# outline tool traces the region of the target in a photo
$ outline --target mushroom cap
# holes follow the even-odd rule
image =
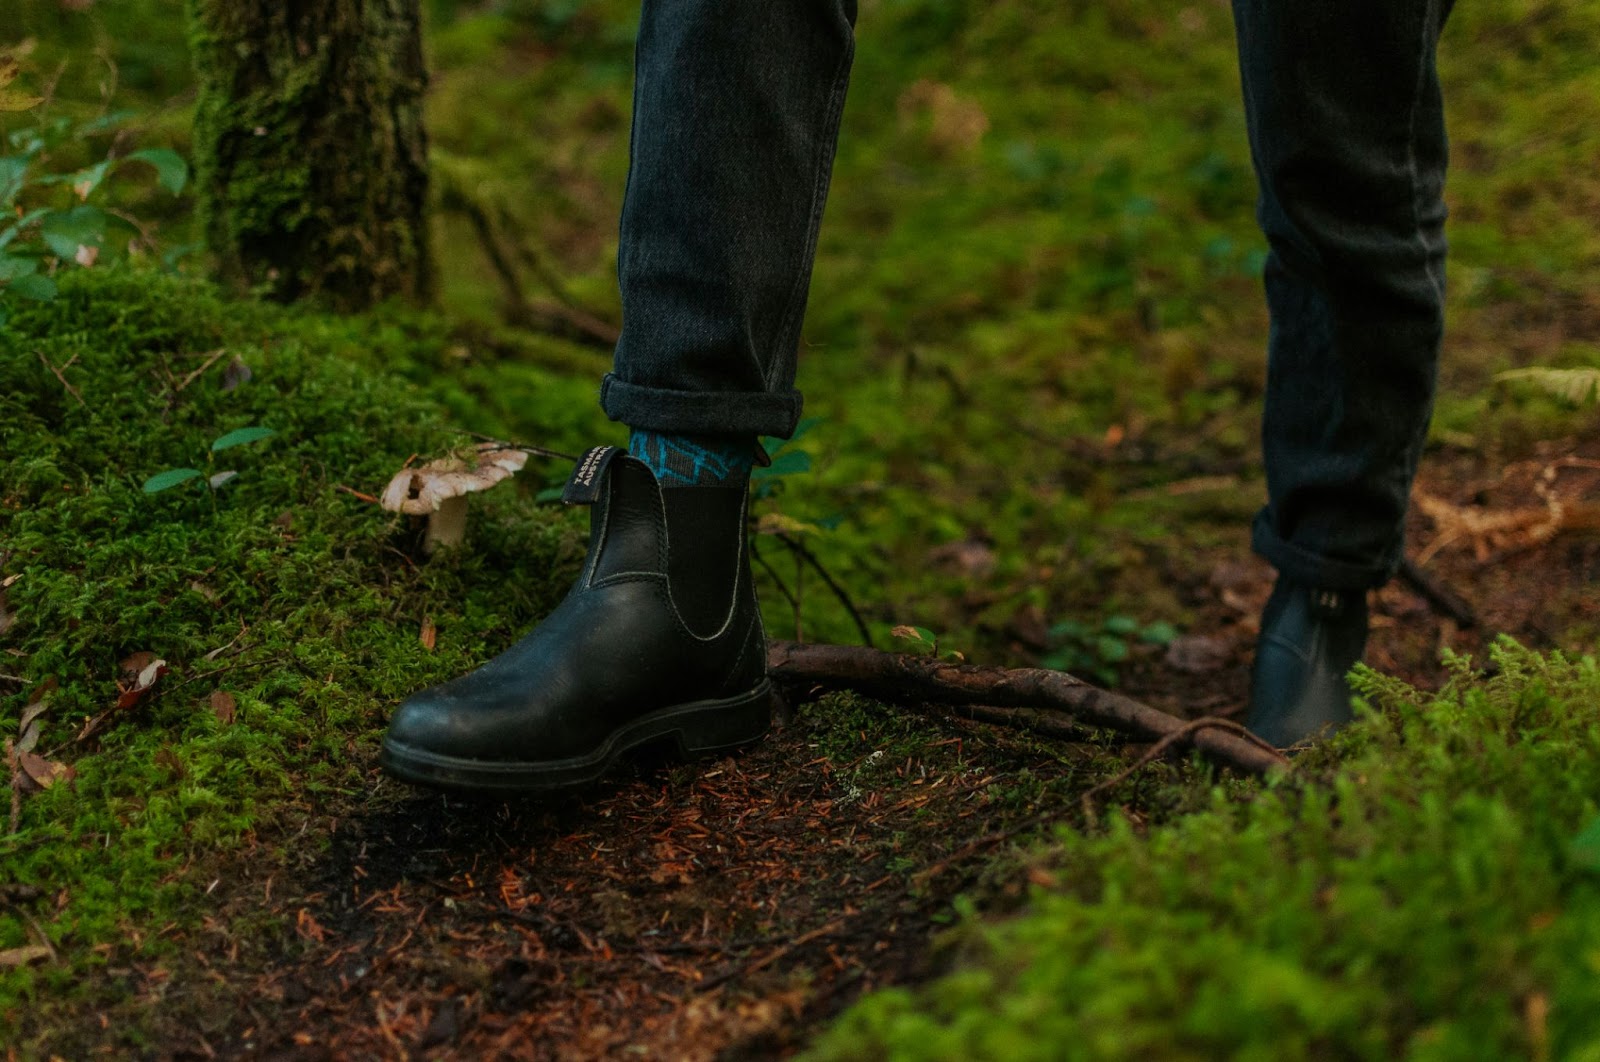
[[[529,455],[524,451],[489,441],[475,447],[473,465],[454,457],[438,459],[414,468],[403,469],[391,479],[380,499],[381,506],[387,510],[411,514],[425,514],[437,511],[445,500],[488,489],[523,468]]]

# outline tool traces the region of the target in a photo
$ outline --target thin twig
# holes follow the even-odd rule
[[[772,579],[785,600],[794,608],[798,607],[795,597],[782,578],[771,564],[759,551],[752,538],[751,547],[752,557]]]
[[[258,667],[281,662],[290,658],[289,654],[279,654],[258,661],[243,661],[191,675],[183,680],[166,687],[166,692],[170,694],[176,690],[197,682],[234,670]]]
[[[792,951],[816,940],[838,934],[847,920],[841,917],[805,933],[782,945],[758,959],[739,965],[695,986],[695,993],[708,992],[735,978],[755,973]]]
[[[565,453],[534,445],[513,441],[503,440],[497,437],[465,429],[454,429],[464,434],[485,441],[499,444],[505,448],[520,450],[536,456],[569,461],[576,461],[578,456]]]
[[[193,382],[213,365],[228,350],[225,346],[210,353],[204,363],[187,375],[173,390],[180,392]]]
[[[342,484],[335,484],[334,490],[351,495],[361,501],[372,504],[379,504],[379,499],[371,495],[361,492]]]
[[[27,912],[19,909],[17,912],[28,925],[38,939],[41,946],[46,950],[48,962],[54,963],[58,961],[58,955],[52,943],[44,930],[33,916]]]
[[[1179,742],[1206,728],[1219,727],[1236,734],[1276,755],[1277,751],[1240,725],[1229,720],[1207,717],[1190,722],[1160,739],[1132,765],[1114,777],[1098,784],[1084,793],[1082,799],[1086,816],[1093,817],[1092,797],[1124,780]],[[995,831],[969,842],[949,855],[919,872],[914,879],[919,886],[957,863],[979,852],[1006,842],[1058,819],[1059,811],[1051,810],[1028,818],[1008,828]]]
[[[1081,798],[1086,815],[1093,817],[1093,799],[1101,793],[1125,781],[1140,769],[1165,753],[1176,744],[1207,728],[1223,729],[1273,754],[1278,754],[1276,749],[1235,721],[1214,717],[1204,717],[1186,723],[1178,729],[1162,737],[1132,764],[1118,774],[1099,783],[1085,792]]]
[[[1022,833],[1029,832],[1059,818],[1058,810],[1053,810],[1030,817],[1007,829],[994,831],[969,842],[949,855],[918,872],[913,878],[914,884],[920,887],[958,862],[962,861],[979,852],[1013,839]]]
[[[863,645],[873,648],[873,641],[868,627],[850,596],[820,561],[815,554],[796,538],[785,532],[778,532],[776,537],[814,569],[847,611],[861,636]]]
[[[63,374],[66,369],[71,367],[78,359],[78,354],[74,354],[58,369],[41,351],[35,351],[40,360],[56,377],[69,394],[77,400],[81,405],[86,407],[86,403],[79,391],[68,382]]]
[[[802,622],[803,616],[804,575],[805,569],[802,558],[798,552],[793,552],[795,563],[794,624],[796,642],[804,642]]]
[[[951,706],[956,713],[971,720],[1024,729],[1048,736],[1068,741],[1085,742],[1091,738],[1091,732],[1082,724],[1061,712],[1032,708],[972,704]]]
[[[20,822],[22,792],[20,779],[21,775],[19,756],[13,742],[7,738],[5,745],[6,757],[10,771],[10,781],[11,795],[8,834],[13,835],[18,833]]]

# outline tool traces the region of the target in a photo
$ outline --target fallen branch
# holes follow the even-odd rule
[[[910,699],[949,704],[972,704],[1008,708],[1050,709],[1065,712],[1089,724],[1144,736],[1158,741],[1171,737],[1173,743],[1191,744],[1221,762],[1252,773],[1265,774],[1288,766],[1287,758],[1263,742],[1212,725],[1192,730],[1185,721],[1122,695],[1103,690],[1064,673],[1042,669],[1007,669],[953,664],[931,657],[887,653],[864,647],[773,642],[769,651],[769,674],[781,680],[847,687],[901,702]]]

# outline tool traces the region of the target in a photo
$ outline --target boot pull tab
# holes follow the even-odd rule
[[[592,505],[598,500],[604,472],[612,459],[625,452],[616,446],[601,446],[590,449],[580,457],[562,493],[561,500],[564,505]]]

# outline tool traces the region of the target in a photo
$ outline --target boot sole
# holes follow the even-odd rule
[[[685,759],[746,746],[760,739],[769,729],[772,685],[765,680],[754,691],[731,698],[694,702],[658,710],[632,721],[614,731],[598,749],[584,756],[550,761],[492,761],[446,756],[385,739],[378,763],[393,776],[410,783],[457,790],[492,791],[545,791],[581,787],[598,779],[625,753],[644,744],[671,738]]]

